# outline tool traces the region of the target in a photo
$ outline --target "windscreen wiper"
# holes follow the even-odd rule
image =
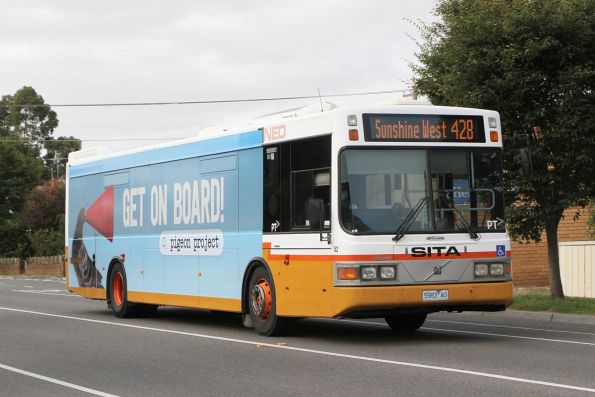
[[[462,211],[457,208],[454,205],[451,207],[443,194],[440,194],[440,199],[444,204],[447,208],[445,209],[452,210],[458,215],[458,218],[461,222],[465,228],[470,237],[474,240],[479,240],[480,236],[465,219],[463,214]]]
[[[406,233],[423,208],[427,201],[427,196],[420,199],[412,210],[406,217],[403,221],[399,226],[393,239],[396,242],[400,240]]]

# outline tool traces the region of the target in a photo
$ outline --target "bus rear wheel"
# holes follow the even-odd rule
[[[276,299],[275,290],[272,278],[266,269],[260,267],[255,270],[250,279],[248,294],[249,305],[249,312],[254,329],[260,334],[266,336],[277,336],[282,334],[285,330],[287,319],[276,316]]]
[[[426,313],[412,313],[410,314],[403,314],[391,315],[384,317],[387,323],[395,333],[403,334],[410,333],[414,332],[423,325],[426,319],[427,315]]]
[[[157,305],[137,304],[130,303],[127,298],[127,286],[126,275],[122,264],[118,262],[114,266],[111,273],[108,286],[109,290],[110,305],[114,314],[120,318],[147,316],[153,315],[157,309]]]

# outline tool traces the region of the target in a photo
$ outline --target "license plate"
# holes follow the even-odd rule
[[[422,300],[425,301],[444,301],[448,300],[448,290],[444,289],[442,290],[424,290],[422,293]]]

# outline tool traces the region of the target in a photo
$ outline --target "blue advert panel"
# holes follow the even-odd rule
[[[262,239],[262,147],[256,142],[262,142],[260,134],[252,132],[248,138],[235,139],[239,143],[235,149],[213,154],[217,141],[221,140],[222,147],[228,148],[230,139],[222,138],[202,142],[179,145],[179,153],[186,158],[172,159],[172,148],[135,153],[133,163],[128,156],[83,164],[84,172],[73,165],[70,173],[68,205],[69,209],[69,285],[73,287],[107,288],[107,273],[112,260],[119,257],[124,263],[129,291],[220,298],[240,299],[243,274],[251,259],[261,255]],[[186,145],[191,145],[196,153],[193,157]],[[160,162],[162,154],[166,154],[167,161]],[[128,165],[116,170],[114,164]]]

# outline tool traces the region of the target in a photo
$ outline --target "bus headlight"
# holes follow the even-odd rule
[[[395,267],[393,266],[381,266],[380,269],[380,278],[383,280],[394,280],[396,275]]]
[[[474,275],[477,277],[485,277],[489,275],[489,265],[486,263],[476,263],[474,267]]]
[[[510,275],[510,264],[507,262],[496,262],[492,263],[474,263],[474,273],[475,277],[501,277],[505,276]]]
[[[397,285],[398,281],[398,275],[397,271],[399,264],[398,262],[337,262],[334,264],[335,270],[335,274],[334,278],[335,286],[372,286]]]
[[[377,279],[377,274],[378,274],[376,266],[362,266],[361,269],[361,279],[364,280],[373,280]]]
[[[491,263],[489,267],[489,272],[491,276],[503,276],[504,274],[504,264],[502,263]]]

